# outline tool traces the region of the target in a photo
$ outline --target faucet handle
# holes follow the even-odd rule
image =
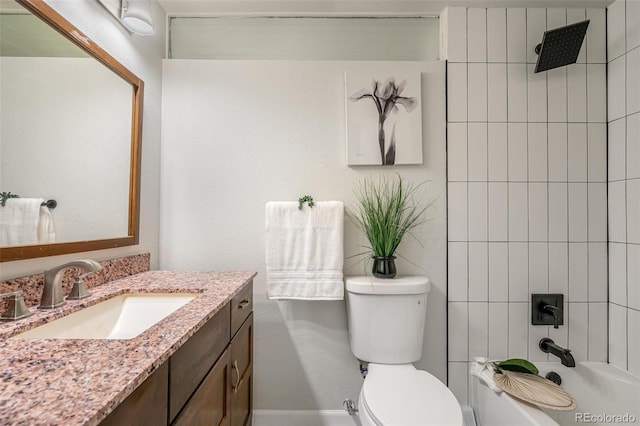
[[[89,274],[83,274],[75,279],[73,286],[69,294],[66,299],[69,300],[78,300],[86,298],[90,296],[90,294],[87,289],[86,285],[84,282],[84,276]]]
[[[5,321],[14,321],[26,318],[34,314],[26,307],[23,296],[22,291],[19,290],[17,291],[0,294],[0,298],[4,298],[6,297],[10,298],[7,303],[5,310],[1,316],[0,315],[0,320]]]
[[[544,312],[548,314],[551,314],[553,318],[553,323],[554,329],[558,329],[559,327],[559,323],[562,316],[562,309],[556,306],[548,304],[545,304],[542,308],[542,312]]]
[[[564,322],[564,313],[563,309],[564,301],[564,294],[531,294],[531,325],[552,325],[557,330]]]

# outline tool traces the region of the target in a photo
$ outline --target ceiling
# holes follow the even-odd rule
[[[483,7],[552,7],[599,8],[608,6],[614,0],[157,0],[169,16],[214,16],[237,15],[306,16],[437,16],[446,6]]]

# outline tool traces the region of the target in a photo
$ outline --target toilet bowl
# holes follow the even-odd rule
[[[359,395],[358,408],[362,426],[464,426],[461,407],[452,392],[439,380],[428,372],[416,369],[412,363],[422,358],[427,299],[431,284],[426,277],[402,277],[394,279],[380,279],[369,277],[351,277],[346,279],[347,310],[351,351],[361,361],[368,362],[368,371]]]
[[[426,371],[418,370],[411,364],[395,365],[369,364],[369,370],[359,395],[359,413],[362,426],[464,426],[462,412],[457,400],[450,390],[438,379]]]

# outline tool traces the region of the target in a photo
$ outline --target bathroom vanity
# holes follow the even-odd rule
[[[0,423],[87,425],[153,424],[190,425],[205,424],[250,425],[252,417],[253,319],[253,272],[193,272],[151,271],[114,281],[92,289],[92,296],[80,301],[68,301],[66,305],[55,310],[34,312],[33,316],[22,321],[0,324],[0,375],[4,387],[0,393]],[[15,337],[20,333],[113,297],[129,293],[196,293],[195,299],[132,339],[23,339]]]

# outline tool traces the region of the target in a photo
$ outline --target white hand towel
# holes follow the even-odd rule
[[[344,204],[339,201],[316,202],[312,208],[306,205],[299,211],[297,202],[267,202],[266,207],[266,240],[265,238],[267,281],[267,298],[272,299],[328,300],[340,300],[344,299],[343,264]]]
[[[493,391],[498,394],[502,392],[501,388],[497,386],[493,378],[495,372],[491,361],[486,358],[482,357],[475,357],[475,362],[470,363],[470,374],[478,377],[482,381]]]
[[[38,227],[37,231],[38,243],[42,244],[53,243],[55,242],[55,228],[53,220],[53,216],[49,208],[45,206],[41,206],[39,212],[39,218]]]
[[[38,227],[40,219],[40,210],[43,199],[35,198],[14,198],[6,200],[5,206],[0,206],[0,245],[5,246],[14,246],[38,244]]]

